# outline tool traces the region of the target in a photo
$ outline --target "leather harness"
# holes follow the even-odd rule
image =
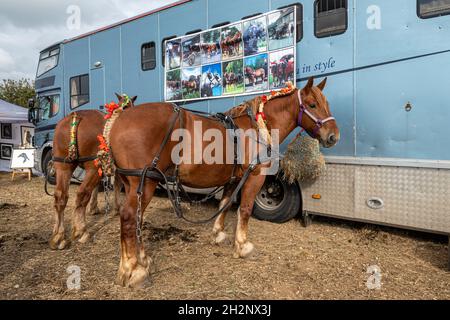
[[[180,121],[180,128],[184,128],[182,112],[191,112],[207,119],[221,122],[226,128],[234,131],[239,128],[234,124],[234,119],[241,116],[232,117],[222,113],[212,114],[200,111],[182,108],[173,103],[174,115],[163,141],[160,146],[158,151],[151,164],[141,169],[123,169],[116,167],[116,172],[125,176],[140,177],[140,182],[137,191],[138,201],[137,220],[140,221],[140,217],[141,211],[140,206],[146,178],[151,179],[165,184],[168,197],[178,217],[190,223],[197,224],[204,224],[213,220],[229,208],[236,197],[251,174],[259,163],[259,157],[254,165],[253,162],[244,173],[228,202],[211,217],[205,220],[195,221],[186,218],[181,207],[181,199],[179,195],[179,189],[183,190],[179,178],[179,174],[178,165],[175,166],[175,176],[169,177],[157,167],[162,153],[169,140],[177,122]],[[235,153],[233,172],[229,183],[233,183],[236,179],[235,175],[238,164],[237,151],[237,139],[235,135],[234,143]],[[256,123],[254,119],[255,117],[250,107],[247,107],[247,112],[243,115],[247,115],[252,119],[252,123]],[[140,241],[140,228],[138,222],[137,233],[138,241]],[[169,181],[174,184],[174,190],[170,190]],[[217,193],[217,189],[211,193],[212,194]]]

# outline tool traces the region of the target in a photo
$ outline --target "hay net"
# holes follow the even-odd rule
[[[325,160],[320,150],[319,141],[308,136],[299,134],[295,138],[289,145],[286,153],[281,161],[281,166],[283,173],[283,178],[290,183],[297,181],[303,182],[312,181],[316,179],[325,172]],[[252,110],[253,114],[257,115],[256,119],[258,130],[261,136],[267,144],[272,145],[272,140],[267,125],[264,112],[265,105],[271,100],[280,97],[292,94],[297,88],[291,82],[287,82],[286,87],[279,91],[273,91],[268,95],[263,95],[249,101],[244,102],[226,113],[232,115],[236,115],[240,114],[248,107]]]
[[[289,145],[287,150],[281,162],[281,166],[283,173],[283,178],[290,183],[294,183],[296,181],[304,182],[316,180],[321,175],[325,172],[326,167],[324,157],[320,150],[319,141],[308,136],[299,134]]]

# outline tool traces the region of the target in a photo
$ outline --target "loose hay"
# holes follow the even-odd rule
[[[289,145],[285,156],[280,163],[284,173],[282,178],[290,183],[294,183],[295,181],[299,181],[303,182],[317,179],[322,174],[323,174],[326,168],[324,158],[320,150],[319,142],[315,139],[311,138],[308,136],[299,134]]]
[[[201,300],[234,299],[269,300],[278,299],[296,300],[321,299],[439,299],[450,300],[450,274],[447,270],[447,237],[442,237],[317,217],[309,228],[302,228],[296,220],[281,226],[252,219],[250,240],[256,245],[256,253],[250,260],[232,259],[233,245],[229,243],[222,246],[211,245],[211,225],[200,226],[187,224],[179,220],[172,212],[170,201],[156,195],[147,209],[144,219],[144,238],[147,253],[154,259],[150,280],[143,290],[131,290],[116,286],[114,282],[119,262],[120,222],[118,216],[87,216],[92,241],[85,244],[74,243],[67,250],[55,252],[49,249],[47,242],[53,226],[52,218],[54,211],[52,197],[42,197],[44,178],[35,178],[31,181],[10,181],[10,174],[0,174],[0,202],[29,206],[19,209],[0,210],[0,299],[16,300],[21,299],[77,299],[163,300],[180,299]],[[82,271],[81,290],[67,290],[67,266],[78,265]],[[379,266],[382,273],[382,290],[369,290],[366,285],[368,279],[367,268],[373,265]],[[211,201],[201,206],[194,206],[192,214],[199,218],[207,218],[217,207],[217,201]],[[237,216],[229,214],[227,218],[225,232],[233,239]],[[71,185],[67,216],[74,210],[78,185]],[[66,221],[66,233],[70,237],[70,221]],[[103,196],[99,198],[101,208],[105,205]]]

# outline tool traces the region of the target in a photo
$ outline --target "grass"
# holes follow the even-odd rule
[[[187,90],[183,90],[183,99],[193,99],[200,98],[200,92],[188,92]]]
[[[224,94],[235,94],[244,93],[244,85],[243,83],[232,87],[231,88],[233,89],[229,90],[230,86],[225,87],[224,90]]]

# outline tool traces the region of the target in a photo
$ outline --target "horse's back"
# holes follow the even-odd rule
[[[90,156],[96,153],[98,144],[97,140],[97,136],[102,133],[105,121],[104,118],[104,114],[97,110],[81,110],[73,112],[65,117],[64,119],[59,122],[55,130],[53,149],[55,156],[60,157],[66,157],[68,153],[68,147],[70,143],[72,123],[74,120],[73,116],[76,112],[78,125],[76,132],[79,156]]]

